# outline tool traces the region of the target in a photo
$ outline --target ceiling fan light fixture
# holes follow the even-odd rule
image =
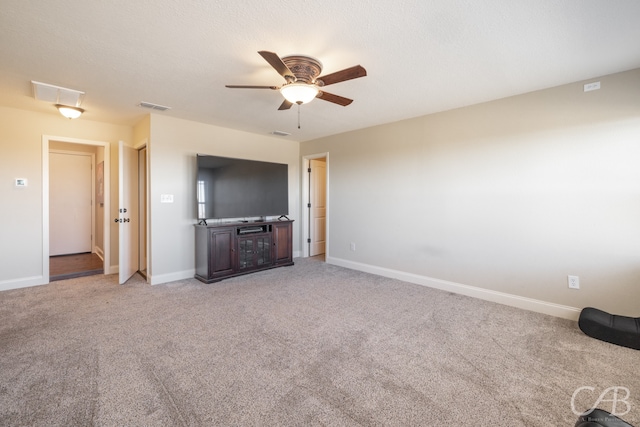
[[[71,119],[75,119],[81,116],[84,111],[82,108],[70,106],[59,104],[55,104],[55,106],[64,117]]]
[[[314,99],[317,95],[319,91],[318,87],[316,85],[303,83],[294,83],[285,84],[280,90],[281,93],[286,100],[292,103],[298,104],[302,104],[307,103]]]

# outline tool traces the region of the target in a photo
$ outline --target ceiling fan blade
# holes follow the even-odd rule
[[[242,85],[225,85],[225,87],[229,88],[233,88],[252,89],[267,89],[276,90],[280,88],[276,86],[262,86]]]
[[[289,101],[285,99],[278,109],[279,110],[286,110],[290,109],[293,104]]]
[[[293,81],[297,80],[295,76],[287,66],[276,53],[267,51],[259,51],[258,53],[282,76],[284,77],[287,82]]]
[[[321,80],[325,86],[349,80],[357,78],[366,76],[367,74],[365,69],[362,66],[358,65],[353,67],[352,67],[323,76],[318,77],[315,81]]]
[[[346,106],[352,103],[353,101],[354,100],[322,91],[320,91],[316,97],[320,99],[334,103],[342,106]]]

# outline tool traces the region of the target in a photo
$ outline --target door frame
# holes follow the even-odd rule
[[[301,205],[302,219],[301,235],[302,243],[302,255],[304,258],[309,257],[309,245],[308,240],[310,237],[309,204],[311,199],[310,190],[310,182],[308,170],[310,166],[310,160],[322,158],[326,158],[326,179],[325,177],[326,199],[325,203],[326,205],[325,244],[325,260],[329,260],[330,220],[330,197],[329,193],[330,189],[329,185],[330,179],[330,165],[329,152],[326,152],[303,156],[302,159],[302,207]]]
[[[49,234],[50,230],[49,219],[49,146],[52,141],[104,147],[104,152],[104,219],[103,223],[104,227],[103,233],[104,247],[103,270],[104,274],[111,274],[110,267],[110,243],[111,233],[110,190],[110,143],[101,141],[97,141],[74,138],[46,135],[42,135],[42,228],[43,232],[42,239],[43,244],[42,251],[42,276],[45,284],[50,282],[50,270],[49,266],[50,248]]]
[[[119,239],[118,248],[118,261],[119,284],[123,285],[139,271],[139,233],[137,229],[139,225],[138,209],[139,205],[138,182],[139,152],[137,148],[127,145],[121,139],[118,144],[118,235]]]
[[[134,147],[138,150],[138,181],[139,219],[139,260],[144,249],[145,261],[143,266],[139,264],[139,268],[144,267],[146,282],[150,283],[149,243],[150,242],[149,227],[149,167],[149,152],[148,139],[145,139]],[[140,182],[141,173],[140,168],[140,153],[145,149],[144,156],[144,181],[144,189]],[[144,204],[144,217],[142,214],[140,206]]]
[[[95,159],[96,155],[92,153],[77,151],[54,149],[50,149],[49,151],[50,155],[52,153],[66,155],[73,155],[86,156],[91,158],[91,196],[91,231],[90,244],[92,254],[95,249],[95,238],[96,232],[95,228],[96,224],[96,211],[95,207],[96,199],[95,194],[96,196],[96,176]]]

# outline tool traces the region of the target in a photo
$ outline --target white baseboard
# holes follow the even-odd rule
[[[325,262],[351,269],[365,272],[442,290],[502,304],[566,319],[577,320],[581,310],[577,308],[548,302],[506,293],[486,289],[419,275],[370,265],[332,257],[328,257]]]
[[[326,263],[391,278],[429,287],[511,306],[571,320],[577,320],[581,310],[577,308],[520,296],[457,283],[415,274],[327,256]],[[34,276],[19,279],[0,281],[0,291],[22,288],[47,284],[43,276]],[[161,284],[184,279],[193,278],[195,274],[195,269],[152,276],[147,281],[152,285]],[[107,274],[118,274],[118,266],[111,266]]]
[[[0,291],[30,287],[35,286],[44,285],[48,283],[43,276],[32,276],[34,277],[29,277],[11,280],[0,281]]]
[[[96,246],[95,246],[93,251],[100,259],[104,261],[104,253],[102,249],[100,247]]]
[[[195,274],[195,269],[188,270],[159,275],[153,275],[148,278],[148,283],[154,285],[161,284],[184,279],[193,278]]]

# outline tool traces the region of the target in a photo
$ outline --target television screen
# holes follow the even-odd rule
[[[196,184],[198,220],[230,218],[242,218],[288,215],[288,164],[282,164],[197,154],[197,179]]]

